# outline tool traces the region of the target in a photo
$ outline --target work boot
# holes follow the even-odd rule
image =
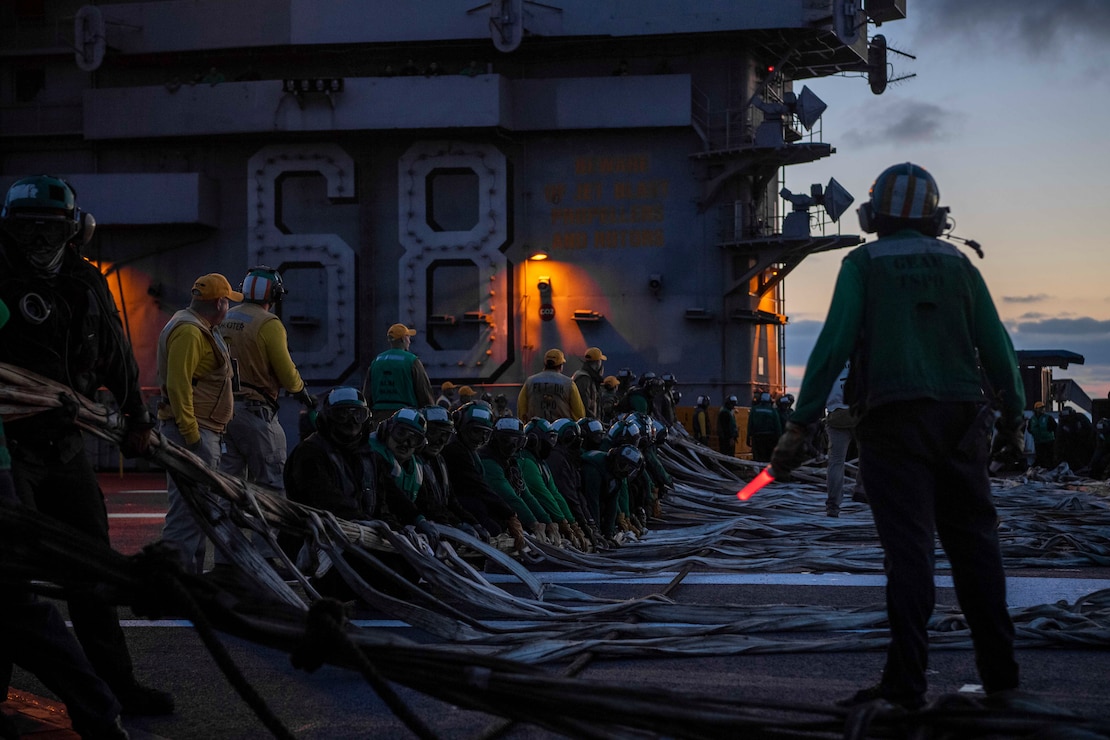
[[[165,715],[173,713],[175,708],[174,700],[171,694],[154,688],[141,685],[133,677],[127,684],[121,687],[111,687],[121,705],[123,714],[149,716]]]

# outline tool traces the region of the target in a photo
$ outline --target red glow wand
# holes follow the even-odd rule
[[[775,477],[772,468],[769,466],[762,471],[740,491],[737,494],[738,499],[745,501],[769,483],[773,481]]]

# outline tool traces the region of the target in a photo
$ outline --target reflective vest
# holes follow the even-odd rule
[[[555,370],[545,370],[527,379],[524,386],[527,394],[527,409],[517,411],[521,417],[530,419],[537,417],[552,421],[562,418],[573,418],[570,404],[571,390],[574,386],[572,379]]]
[[[272,371],[271,365],[258,338],[263,325],[272,320],[278,320],[277,316],[256,304],[244,303],[231,308],[220,328],[220,333],[225,341],[237,376],[238,394],[248,400],[262,400],[275,403],[282,386]]]
[[[222,338],[210,325],[187,307],[175,313],[160,334],[157,347],[158,380],[163,396],[168,397],[164,374],[167,360],[169,336],[182,324],[191,324],[197,327],[208,342],[216,360],[215,368],[203,377],[193,377],[193,412],[199,426],[221,433],[233,416],[234,406],[232,387],[233,372],[227,348]]]
[[[412,376],[412,369],[417,358],[416,354],[397,348],[392,348],[379,354],[371,364],[369,382],[367,387],[373,411],[391,411],[406,407],[416,407],[417,401]]]

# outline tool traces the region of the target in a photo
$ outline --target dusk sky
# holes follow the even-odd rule
[[[873,96],[864,78],[833,77],[804,82],[830,106],[823,116],[823,139],[838,151],[822,162],[787,168],[787,188],[806,193],[811,183],[827,183],[832,176],[856,198],[842,219],[842,233],[860,233],[855,212],[877,174],[891,164],[908,160],[926,167],[938,181],[942,205],[950,206],[958,235],[981,242],[985,259],[962,247],[981,271],[1017,349],[1064,349],[1084,355],[1087,363],[1054,370],[1054,377],[1075,379],[1092,398],[1105,398],[1110,390],[1110,256],[1107,249],[1110,201],[1110,3],[1106,0],[1060,0],[1050,3],[1015,3],[1010,0],[910,0],[907,20],[886,24],[871,33],[883,33],[892,47],[916,55],[916,61],[892,54],[893,77],[916,72],[916,78],[890,86],[882,96]],[[847,250],[809,257],[785,280],[788,391],[797,394],[804,367],[828,308],[839,264]]]

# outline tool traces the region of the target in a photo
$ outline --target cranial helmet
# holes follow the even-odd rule
[[[243,294],[245,302],[260,304],[265,303],[279,303],[287,293],[279,272],[274,268],[264,265],[259,265],[249,269],[248,273],[241,284],[240,289]]]
[[[423,415],[417,408],[400,408],[388,419],[381,424],[378,434],[379,442],[384,443],[398,458],[405,459],[421,449],[426,444],[427,428],[427,421]]]
[[[696,400],[696,407],[707,407],[710,405],[711,401],[710,397],[706,395],[699,395]]]
[[[524,428],[526,439],[526,448],[539,458],[544,459],[549,455],[555,444],[558,436],[551,423],[542,418],[533,418]]]
[[[639,446],[642,448],[655,442],[655,427],[653,418],[648,414],[643,412],[631,412],[629,421],[634,421],[641,431],[641,436],[639,440]]]
[[[441,406],[434,405],[423,407],[420,411],[426,421],[428,426],[445,426],[453,429],[454,425],[447,410]]]
[[[912,163],[906,162],[889,167],[880,174],[871,187],[869,200],[861,205],[857,212],[862,230],[869,233],[877,232],[881,235],[905,228],[911,228],[931,236],[938,236],[948,223],[948,209],[939,206],[939,191],[936,181],[925,169]]]
[[[54,176],[40,175],[17,180],[8,190],[0,215],[0,226],[22,249],[27,260],[36,270],[46,273],[53,273],[61,263],[65,247],[72,242],[88,243],[95,228],[95,221],[90,214],[84,214],[76,206],[75,190],[66,182]]]
[[[494,425],[494,416],[491,410],[483,403],[475,403],[471,402],[458,408],[455,413],[455,420],[458,439],[467,447],[472,450],[476,450],[483,446],[489,441]]]
[[[325,398],[316,422],[318,431],[326,438],[343,446],[353,445],[368,436],[369,409],[362,393],[356,388],[344,386],[332,389]]]
[[[581,432],[583,443],[588,449],[596,449],[601,443],[605,436],[605,428],[601,421],[595,418],[589,417],[584,417],[577,422]]]
[[[526,441],[523,422],[515,417],[500,417],[494,424],[493,434],[490,443],[499,454],[506,458],[510,457],[522,449]]]
[[[427,423],[426,435],[427,445],[424,451],[429,454],[438,454],[450,440],[454,426],[447,408],[437,405],[423,407],[420,411]]]
[[[626,444],[613,447],[606,454],[607,465],[614,476],[623,479],[633,477],[643,468],[643,455],[635,446]]]
[[[557,436],[557,443],[564,446],[572,448],[580,446],[582,439],[582,433],[578,424],[569,418],[561,418],[551,423],[552,427]]]
[[[759,401],[762,403],[770,403],[772,400],[771,396],[769,392],[762,392],[759,397]]]
[[[632,418],[626,418],[628,419],[615,422],[609,430],[608,435],[614,446],[621,445],[630,445],[634,447],[638,447],[640,443],[643,430],[641,426]]]
[[[492,431],[495,419],[490,409],[485,404],[473,402],[461,405],[455,413],[456,428],[462,430],[475,425]]]
[[[390,416],[383,424],[387,433],[391,433],[402,428],[406,428],[411,429],[423,435],[427,432],[427,420],[418,408],[400,408]]]
[[[662,445],[667,441],[668,427],[657,419],[652,419],[655,444]]]

